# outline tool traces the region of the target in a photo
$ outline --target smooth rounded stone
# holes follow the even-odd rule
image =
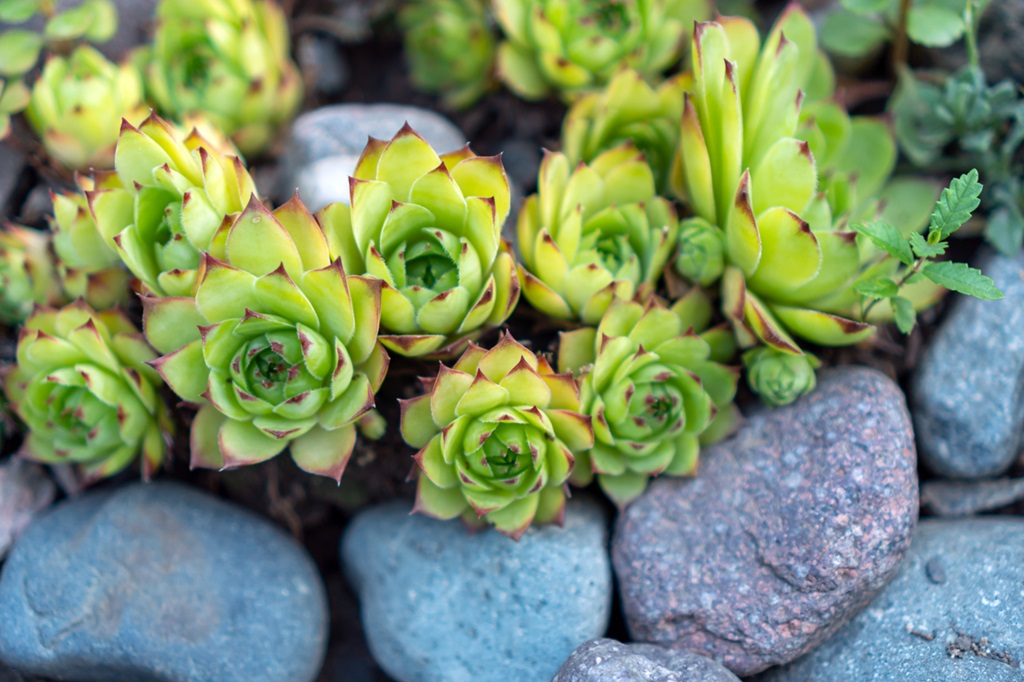
[[[1021,666],[1024,654],[1024,520],[1016,517],[960,520],[923,520],[915,533],[910,551],[896,578],[867,609],[811,654],[786,667],[769,671],[763,678],[772,682],[847,682],[851,681],[906,682],[1018,682],[1024,678]]]
[[[196,490],[174,483],[134,484],[108,492],[94,493],[63,503],[32,524],[15,545],[0,578],[0,659],[21,672],[84,682],[310,682],[316,678],[325,653],[328,620],[324,587],[311,559],[288,535],[267,521]]]
[[[921,460],[929,469],[947,478],[973,479],[997,476],[1005,472],[1017,458],[1024,443],[1024,335],[1019,333],[1024,324],[1024,252],[1011,258],[990,254],[979,266],[1004,292],[1004,299],[988,301],[958,296],[945,320],[933,335],[911,383],[911,404]]]
[[[36,516],[53,502],[56,492],[56,486],[40,465],[15,457],[0,464],[0,559],[4,556],[14,541]]]
[[[576,499],[569,502],[564,528],[549,526],[530,529],[517,543],[491,529],[472,534],[458,521],[445,522],[410,513],[410,504],[401,501],[378,506],[358,515],[344,536],[341,551],[343,565],[359,597],[365,634],[372,654],[387,673],[400,682],[508,682],[549,680],[577,646],[604,633],[610,616],[612,589],[605,514],[594,502]]]
[[[569,658],[551,682],[739,682],[739,678],[715,661],[691,653],[648,644],[623,644],[611,639],[596,639],[581,645]]]
[[[454,124],[435,112],[414,107],[391,104],[338,104],[320,108],[303,114],[294,121],[283,161],[283,171],[280,183],[280,194],[287,197],[297,188],[309,209],[316,211],[335,201],[349,202],[349,187],[348,176],[352,174],[369,137],[389,140],[407,123],[441,154],[463,147],[466,142],[465,136]]]
[[[908,544],[917,517],[918,493],[913,433],[902,392],[889,378],[874,369],[850,367],[822,373],[817,390],[790,406],[755,414],[732,439],[705,450],[695,479],[659,479],[619,517],[613,540],[613,558],[631,639],[674,647],[714,658],[742,677],[795,659],[823,641],[869,602],[894,574]]]
[[[1006,478],[992,481],[951,481],[935,480],[926,482],[921,485],[921,508],[934,516],[955,518],[964,517],[998,510],[1024,500],[1024,478],[1010,479]]]

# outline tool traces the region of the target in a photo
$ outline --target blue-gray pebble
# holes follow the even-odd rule
[[[978,682],[1018,682],[1024,678],[1024,591],[1024,519],[1008,517],[963,520],[928,520],[920,522],[904,565],[888,588],[863,612],[818,649],[785,668],[774,670],[764,676],[763,682]]]
[[[325,651],[328,624],[325,588],[311,559],[289,536],[263,519],[196,490],[175,484],[134,484],[108,492],[94,493],[62,504],[32,524],[15,545],[0,578],[0,659],[22,672],[82,682],[311,682],[318,675]]]
[[[984,258],[979,267],[996,282],[1005,295],[1001,301],[986,301],[961,296],[953,305],[951,312],[932,338],[912,383],[911,404],[921,461],[934,472],[949,478],[972,479],[996,476],[1005,472],[1017,458],[1024,442],[1024,321],[1024,257],[1024,252],[1011,258],[999,255]]]
[[[342,562],[359,596],[364,627],[371,652],[385,671],[400,682],[538,682],[550,679],[577,646],[604,633],[609,620],[612,590],[611,568],[607,548],[607,520],[595,503],[576,499],[569,503],[564,528],[549,526],[529,530],[517,543],[492,530],[470,534],[459,521],[444,522],[409,513],[409,503],[394,502],[365,511],[354,520],[342,542]]]
[[[577,649],[557,673],[552,682],[739,682],[739,678],[716,661],[689,652],[648,644],[623,644],[611,639],[597,639],[584,644]]]

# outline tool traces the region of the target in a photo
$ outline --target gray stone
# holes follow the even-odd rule
[[[330,37],[315,33],[307,33],[300,36],[296,45],[296,56],[302,72],[311,82],[312,90],[319,95],[334,96],[340,94],[348,83],[350,74],[347,60],[337,43]]]
[[[441,154],[463,147],[467,140],[456,126],[440,115],[431,111],[408,106],[389,104],[339,104],[319,108],[299,116],[292,125],[290,141],[284,158],[280,192],[282,196],[290,195],[297,187],[306,205],[315,212],[333,201],[349,202],[348,176],[354,171],[356,163],[370,136],[386,140],[392,138],[406,122]]]
[[[943,517],[965,517],[998,510],[1024,499],[1024,478],[1002,479],[990,481],[970,481],[964,482],[935,480],[923,483],[921,487],[921,507],[933,515]]]
[[[960,296],[953,304],[950,313],[931,339],[911,384],[911,403],[921,460],[932,471],[948,478],[973,479],[996,476],[1005,472],[1019,456],[1024,435],[1024,336],[1019,332],[1024,326],[1024,252],[1011,258],[998,255],[986,257],[979,266],[1004,292],[1003,300],[989,301]]]
[[[0,213],[13,217],[19,215],[20,207],[10,205],[15,191],[22,178],[24,172],[26,159],[23,153],[8,141],[0,141]]]
[[[849,367],[822,373],[817,390],[792,405],[754,415],[733,438],[705,450],[695,479],[659,479],[620,515],[613,539],[613,558],[631,638],[686,650],[718,660],[740,677],[793,660],[826,639],[868,603],[894,575],[909,541],[917,517],[918,493],[913,435],[903,395],[893,382],[875,369]]]
[[[459,521],[444,522],[410,513],[410,504],[399,501],[373,508],[356,517],[342,541],[342,561],[360,600],[364,628],[370,650],[383,669],[400,682],[509,682],[549,680],[577,646],[604,633],[609,619],[612,588],[605,515],[595,503],[574,498],[568,506],[564,528],[550,526],[530,529],[517,543],[492,530],[470,534]]]
[[[89,494],[62,504],[32,524],[15,545],[0,577],[0,659],[21,672],[86,682],[310,682],[316,678],[326,649],[327,613],[324,587],[310,557],[288,536],[269,522],[196,490],[175,484],[135,484],[107,492]]]
[[[648,644],[623,644],[611,639],[597,639],[584,644],[575,651],[558,672],[552,682],[739,682],[739,678],[715,661],[691,653]]]
[[[920,523],[903,566],[886,590],[862,613],[827,642],[799,661],[764,676],[772,682],[891,682],[1012,682],[1024,679],[1020,665],[1024,655],[1024,520],[1015,518],[959,520],[925,520]]]
[[[995,83],[1008,79],[1018,82],[1024,81],[1024,4],[1018,0],[992,0],[981,19],[979,27],[979,54],[982,67],[991,83]]]
[[[4,556],[14,541],[36,516],[53,502],[56,492],[56,486],[41,466],[20,458],[12,458],[0,465],[0,559]]]

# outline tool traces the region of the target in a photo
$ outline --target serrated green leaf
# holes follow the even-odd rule
[[[20,29],[11,29],[0,34],[0,76],[20,76],[32,69],[38,59],[43,42],[41,36],[34,32]]]
[[[39,0],[0,0],[0,21],[14,24],[23,23],[32,17],[39,9]]]
[[[948,261],[927,264],[922,271],[931,281],[950,290],[984,300],[997,300],[1003,298],[1003,294],[995,285],[992,279],[984,275],[981,271],[971,267],[965,263],[960,263]]]
[[[898,286],[892,280],[883,278],[864,281],[857,283],[854,288],[855,292],[867,297],[883,299],[892,297],[898,294]]]
[[[841,6],[850,11],[859,14],[869,14],[883,12],[892,4],[891,0],[840,0]]]
[[[980,195],[983,187],[978,181],[978,172],[975,168],[967,173],[953,180],[947,188],[943,190],[932,214],[928,230],[929,234],[937,231],[943,240],[947,238],[969,220],[973,212],[980,204]]]
[[[944,241],[940,241],[934,244],[930,244],[920,233],[910,233],[909,242],[914,253],[917,258],[933,258],[944,254],[948,244]]]
[[[963,34],[965,27],[963,20],[959,12],[942,7],[933,5],[925,4],[911,7],[907,16],[907,34],[913,42],[929,47],[947,47],[958,41]]]
[[[916,323],[916,313],[912,303],[908,299],[898,296],[890,298],[890,303],[894,314],[894,318],[898,328],[903,334],[910,334]]]
[[[820,35],[821,43],[826,50],[838,55],[850,57],[857,57],[865,55],[883,46],[890,36],[888,28],[879,20],[842,9],[828,13],[823,22]]]
[[[911,265],[914,259],[912,250],[907,241],[896,227],[882,221],[871,221],[871,222],[855,225],[853,229],[869,238],[876,246],[906,265]]]

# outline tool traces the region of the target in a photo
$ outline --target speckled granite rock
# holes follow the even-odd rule
[[[911,403],[921,460],[929,468],[944,477],[970,479],[996,476],[1005,472],[1017,458],[1024,442],[1024,330],[1024,252],[1012,258],[996,255],[984,259],[979,266],[1004,292],[1003,300],[988,301],[959,296],[943,323],[932,337],[912,382]]]
[[[530,529],[517,543],[492,530],[470,534],[460,521],[445,522],[409,513],[411,503],[398,501],[365,510],[350,524],[342,543],[342,562],[359,599],[368,646],[381,667],[399,682],[537,682],[550,679],[577,646],[604,633],[608,623],[613,585],[607,549],[607,523],[603,510],[592,501],[576,498],[569,502],[564,528],[549,526]]]
[[[597,639],[585,643],[574,652],[554,677],[553,682],[740,682],[738,678],[717,662],[691,653],[648,644],[623,644],[611,639]]]
[[[1024,596],[1024,519],[1003,517],[953,521],[923,520],[917,529],[910,551],[896,578],[870,606],[826,643],[792,665],[765,673],[764,681],[777,682],[1018,682],[1024,678]]]
[[[18,671],[77,682],[313,682],[319,673],[327,641],[327,610],[323,584],[311,559],[290,537],[267,521],[194,489],[172,483],[133,484],[108,492],[94,493],[63,503],[32,524],[15,545],[0,578],[0,658]]]
[[[796,658],[826,639],[869,602],[895,573],[907,545],[917,517],[918,493],[913,434],[900,388],[879,372],[864,368],[845,368],[823,373],[816,391],[791,406],[761,413],[749,420],[735,437],[703,452],[699,475],[694,479],[659,479],[620,516],[613,540],[613,556],[627,621],[633,639],[675,647],[715,658],[742,677]]]
[[[923,483],[921,487],[921,503],[922,509],[933,515],[943,517],[965,517],[1001,509],[1024,499],[1024,478],[984,481],[950,481],[934,480]]]
[[[283,198],[289,196],[297,187],[306,205],[314,212],[334,201],[349,202],[349,176],[352,172],[370,136],[386,140],[392,138],[406,122],[441,154],[463,147],[467,141],[459,129],[440,114],[415,107],[391,104],[336,104],[304,113],[295,120],[282,162],[282,172],[278,194]]]

